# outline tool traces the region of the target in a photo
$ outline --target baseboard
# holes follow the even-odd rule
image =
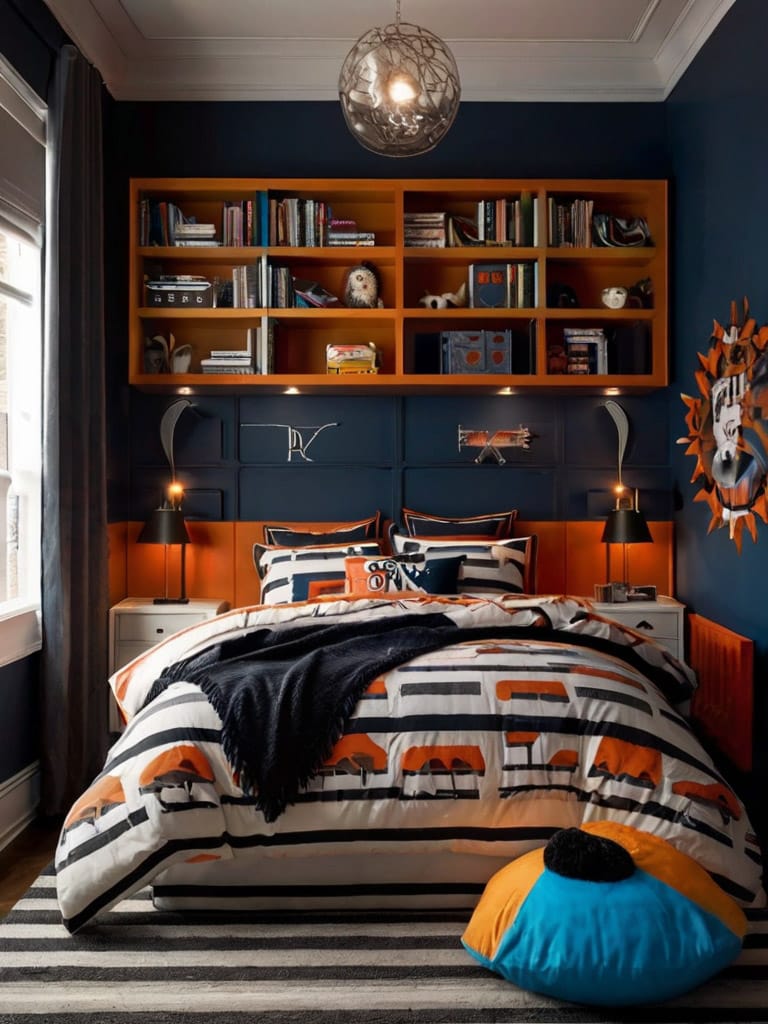
[[[37,760],[0,785],[0,851],[4,848],[32,822],[36,816],[40,798],[40,763]]]

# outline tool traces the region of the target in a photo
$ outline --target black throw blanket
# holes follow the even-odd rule
[[[197,655],[169,666],[152,686],[146,705],[175,681],[186,681],[199,686],[222,719],[222,746],[244,792],[253,794],[268,823],[274,821],[327,759],[364,690],[379,675],[418,656],[459,642],[497,638],[556,639],[610,650],[636,663],[629,650],[596,638],[565,635],[547,626],[458,628],[451,619],[440,613],[328,624],[321,621],[299,628],[258,630],[214,645]]]

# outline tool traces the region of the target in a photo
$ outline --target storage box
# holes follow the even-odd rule
[[[443,359],[442,368],[444,373],[455,374],[489,373],[498,374],[511,374],[511,331],[507,330],[450,331],[443,332]]]
[[[211,308],[213,304],[213,289],[210,283],[192,287],[170,287],[147,283],[146,288],[146,306],[189,308]]]
[[[443,372],[450,374],[481,374],[487,372],[485,333],[482,329],[477,331],[448,331],[443,333]]]
[[[485,330],[487,373],[511,373],[512,368],[511,353],[511,334],[510,330]]]

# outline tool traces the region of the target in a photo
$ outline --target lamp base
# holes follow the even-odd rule
[[[153,604],[185,604],[189,603],[189,599],[185,597],[174,598],[166,597],[157,597],[153,599]]]

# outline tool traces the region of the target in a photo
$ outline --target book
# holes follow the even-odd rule
[[[302,299],[307,306],[323,308],[342,305],[339,298],[326,290],[317,282],[293,277],[293,286],[294,294],[297,299]]]
[[[267,321],[267,329],[259,328],[257,330],[258,353],[257,360],[258,373],[264,375],[275,373],[275,330],[277,321],[270,317]]]
[[[212,357],[201,359],[201,366],[233,366],[250,364],[252,361],[251,357],[246,354],[245,356],[228,356]]]
[[[469,266],[469,306],[476,308],[491,308],[506,307],[510,306],[509,283],[509,265],[505,263],[476,263]]]
[[[448,219],[446,229],[448,247],[476,246],[483,244],[479,238],[476,220],[466,217],[452,214]]]
[[[215,236],[215,224],[188,222],[183,222],[176,225],[175,232],[177,236],[202,236],[211,237]]]
[[[221,246],[221,242],[214,239],[201,239],[187,238],[185,239],[177,239],[174,243],[176,247],[210,247]]]
[[[356,247],[375,246],[375,239],[356,239],[352,240],[344,239],[333,239],[329,237],[325,244],[329,247]]]
[[[201,371],[205,374],[255,374],[254,365],[250,363],[246,364],[227,365],[211,364],[201,361]]]

